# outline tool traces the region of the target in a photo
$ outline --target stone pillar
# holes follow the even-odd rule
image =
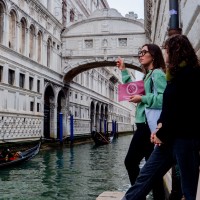
[[[16,68],[15,73],[15,77],[14,86],[19,87],[19,68]]]
[[[30,111],[30,105],[29,96],[30,95],[26,94],[26,106],[25,111],[28,112]]]
[[[18,22],[16,24],[16,42],[15,40],[16,44],[15,49],[17,52],[21,52],[19,51],[20,45],[20,39],[21,41],[20,34],[20,30],[21,24],[22,23]]]
[[[41,63],[46,66],[47,66],[47,42],[45,41],[43,41],[42,54]]]
[[[25,84],[24,88],[28,90],[29,90],[29,72],[26,72],[25,77]]]
[[[53,103],[50,103],[50,137],[53,138],[57,138],[57,104]]]
[[[3,77],[2,81],[3,83],[8,84],[8,64],[4,64],[3,69]]]
[[[30,31],[27,27],[26,32],[26,41],[25,50],[25,54],[28,58],[29,56],[30,49],[29,51],[30,42],[29,39],[30,41]]]
[[[38,76],[34,75],[33,86],[33,91],[36,92],[37,92],[37,77]]]
[[[33,47],[34,48],[33,55],[33,61],[34,59],[37,63],[37,47],[36,49],[37,45],[37,36],[35,32],[34,36]]]
[[[92,119],[91,119],[93,123],[93,124],[91,125],[96,126],[96,113],[94,109],[94,112],[92,116]],[[93,128],[93,127],[92,126],[92,128]]]
[[[3,38],[3,45],[7,46],[8,48],[8,44],[9,32],[9,13],[4,13],[4,24],[3,31],[4,29]]]
[[[16,108],[15,106],[16,111],[19,111],[19,92],[16,92]]]
[[[44,91],[44,78],[41,78],[40,81],[40,93],[42,93],[43,95]]]
[[[34,59],[37,63],[38,61],[38,52],[39,54],[38,49],[38,36],[36,33],[35,38],[35,48]]]
[[[63,136],[65,136],[66,138],[67,134],[67,109],[66,105],[63,105],[65,104],[65,100],[63,100],[63,104],[61,102],[62,106],[61,111],[63,115]]]
[[[35,96],[34,99],[34,108],[33,112],[36,113],[37,113],[37,96]]]

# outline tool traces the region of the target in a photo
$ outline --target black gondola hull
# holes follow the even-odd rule
[[[24,162],[31,159],[32,158],[37,155],[40,149],[41,144],[41,140],[37,145],[25,151],[21,152],[21,157],[14,160],[6,161],[1,160],[0,163],[0,167],[1,169],[4,168],[15,166]]]

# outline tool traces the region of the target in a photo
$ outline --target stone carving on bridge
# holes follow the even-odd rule
[[[108,46],[108,40],[104,38],[102,42],[102,46],[103,48],[107,48]]]

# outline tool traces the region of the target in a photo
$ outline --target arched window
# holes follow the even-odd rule
[[[30,58],[34,58],[35,50],[35,28],[32,24],[30,27],[30,34],[29,39],[30,37],[29,44],[29,56]]]
[[[41,59],[42,49],[42,33],[40,32],[38,32],[38,38],[37,36],[38,40],[37,42],[38,42],[37,48],[38,46],[37,52],[38,50],[38,55],[37,59],[38,63],[41,63]]]
[[[70,22],[74,22],[75,13],[73,8],[72,10],[71,8],[70,13]]]
[[[13,48],[15,48],[16,40],[16,14],[14,10],[12,10],[10,11],[9,22],[9,48],[15,49]]]
[[[0,41],[1,45],[3,42],[3,38],[4,24],[4,16],[5,8],[2,2],[0,2]]]
[[[25,19],[23,17],[20,22],[21,22],[20,35],[20,50],[19,48],[20,53],[25,54],[26,40],[26,30],[27,24]]]
[[[47,42],[47,66],[50,67],[51,61],[51,42],[52,44],[50,37]]]

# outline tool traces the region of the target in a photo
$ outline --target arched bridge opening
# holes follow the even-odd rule
[[[106,60],[100,61],[91,61],[85,60],[84,63],[77,63],[76,65],[70,66],[65,67],[64,72],[65,73],[63,81],[64,83],[68,83],[72,81],[74,77],[83,72],[94,68],[107,67],[116,67],[116,59],[112,59],[111,61]],[[140,72],[142,72],[142,68],[138,64],[133,62],[133,61],[124,60],[126,68],[130,68]]]

